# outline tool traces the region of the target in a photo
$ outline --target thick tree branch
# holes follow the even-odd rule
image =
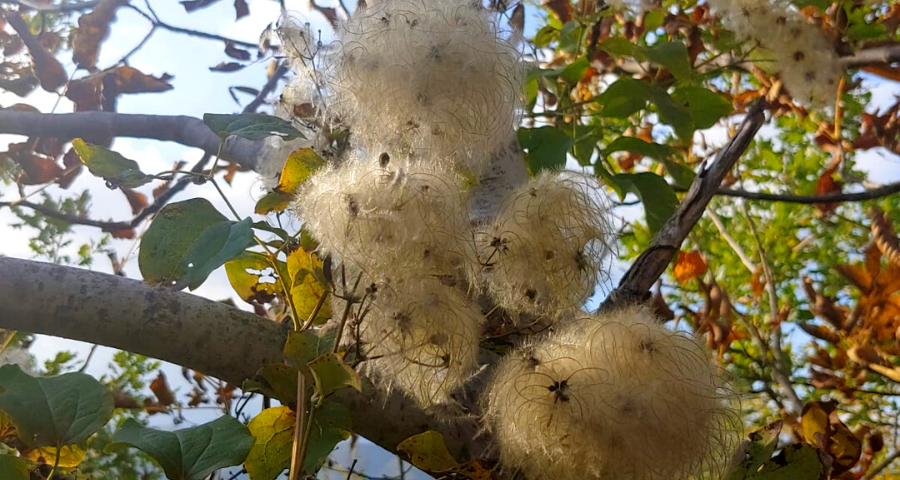
[[[83,112],[68,114],[46,114],[8,110],[0,110],[0,134],[15,134],[36,137],[58,138],[65,140],[82,137],[88,140],[94,138],[127,137],[152,139],[175,142],[187,146],[198,148],[214,155],[218,150],[220,138],[199,119],[186,116],[170,116],[116,113],[112,112]],[[234,162],[246,168],[253,169],[256,165],[263,146],[263,142],[256,142],[236,137],[229,137],[224,146],[221,157]]]
[[[675,213],[667,221],[654,238],[648,247],[636,260],[622,278],[618,286],[601,305],[600,309],[609,309],[646,300],[649,296],[651,287],[666,269],[685,239],[703,214],[709,202],[717,192],[723,180],[746,149],[765,121],[765,104],[761,99],[751,107],[735,135],[721,151],[709,166],[705,165],[691,186]]]
[[[282,348],[290,328],[247,312],[193,295],[149,286],[140,281],[74,268],[18,259],[0,257],[0,328],[65,337],[134,352],[187,367],[238,385],[264,365],[282,361]],[[478,426],[475,418],[458,416],[455,421],[423,411],[397,392],[386,396],[365,380],[364,394],[344,388],[340,400],[349,406],[355,432],[391,451],[404,439],[431,428],[441,432],[452,454],[460,459],[482,456],[486,450],[487,439],[478,435]]]
[[[752,200],[805,204],[839,203],[846,202],[859,202],[883,198],[900,192],[900,182],[895,182],[860,192],[850,193],[835,192],[826,194],[805,196],[790,194],[775,194],[760,192],[754,192],[735,189],[721,188],[715,191],[717,196],[725,196],[741,198]],[[677,191],[686,191],[682,187],[672,186]]]

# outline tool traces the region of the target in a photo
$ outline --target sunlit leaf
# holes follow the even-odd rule
[[[103,178],[112,185],[130,188],[135,188],[145,184],[153,178],[141,172],[138,163],[104,147],[87,143],[80,139],[74,139],[71,144],[79,157],[93,175]]]
[[[56,455],[59,450],[58,466],[64,468],[73,468],[79,466],[84,460],[86,456],[86,451],[81,447],[77,445],[65,445],[58,450],[56,447],[48,446],[40,447],[27,451],[24,456],[34,462],[49,465],[55,465],[57,461]]]
[[[266,303],[271,301],[277,293],[283,292],[281,283],[273,276],[277,273],[273,271],[270,262],[266,255],[255,252],[245,252],[225,263],[225,270],[230,283],[236,294],[245,301],[252,303]]]
[[[860,441],[840,419],[838,415],[836,402],[811,401],[804,406],[801,416],[801,431],[805,441],[830,454],[833,460],[832,468],[836,475],[842,473],[853,467],[859,459],[862,452],[862,445]]]
[[[295,413],[289,408],[284,405],[263,410],[250,421],[248,428],[254,438],[254,442],[246,459],[244,465],[251,480],[272,480],[290,466],[292,451],[295,422]]]
[[[327,293],[324,285],[318,279],[323,277],[315,272],[322,272],[323,262],[313,253],[308,252],[300,248],[289,254],[287,260],[287,267],[291,282],[291,290],[290,294],[297,311],[293,313],[301,322],[305,322],[314,311],[316,307]],[[314,320],[314,324],[319,324],[331,318],[332,314],[329,301],[324,301]]]
[[[425,471],[438,473],[443,472],[453,472],[474,480],[487,480],[491,478],[490,471],[481,466],[479,462],[474,461],[464,465],[456,461],[449,452],[440,433],[433,430],[428,431],[409,437],[398,445],[397,450],[406,456],[413,465]]]
[[[705,274],[708,268],[699,251],[694,250],[690,252],[679,251],[674,268],[674,276],[679,283],[686,283]]]
[[[201,480],[218,469],[241,464],[247,456],[254,442],[248,428],[232,417],[226,415],[208,423],[194,427],[173,431],[154,430],[143,426],[129,418],[114,434],[111,446],[125,444],[142,450],[157,461],[171,480]]]
[[[675,193],[671,186],[661,176],[648,172],[642,172],[633,174],[621,174],[615,175],[615,181],[622,185],[624,189],[635,193],[642,201],[644,208],[646,221],[651,233],[655,234],[675,211],[678,203]]]
[[[258,201],[255,210],[257,214],[264,215],[274,211],[283,211],[291,202],[297,189],[314,173],[325,165],[325,161],[310,148],[304,148],[291,153],[287,159],[281,173],[278,184],[273,191],[269,193]]]
[[[518,137],[521,147],[527,150],[526,159],[530,173],[535,174],[543,170],[556,170],[565,166],[567,153],[574,143],[574,139],[566,133],[556,127],[548,126],[543,126],[536,128],[519,128]]]
[[[57,447],[84,442],[87,438],[106,424],[112,416],[114,403],[111,390],[90,376],[82,373],[70,373],[54,377],[33,378],[14,365],[0,366],[0,409],[9,416],[18,431],[18,436],[30,447],[52,446]]]
[[[316,393],[320,401],[338,389],[345,387],[352,387],[358,391],[362,390],[361,381],[359,375],[336,354],[329,352],[320,356],[308,364],[310,370],[314,379]]]

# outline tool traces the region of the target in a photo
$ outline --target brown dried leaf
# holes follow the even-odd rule
[[[236,47],[234,43],[226,40],[225,51],[224,49],[225,54],[234,59],[239,60],[246,61],[251,59],[251,54],[247,51]]]
[[[189,13],[194,11],[211,5],[218,2],[220,0],[188,0],[179,2],[185,9],[185,11]]]
[[[32,68],[43,89],[54,92],[67,83],[68,77],[62,65],[38,40],[32,33],[29,27],[18,13],[7,12],[6,17],[7,22],[18,34],[30,53],[32,60]]]
[[[80,173],[84,166],[74,149],[70,148],[63,157],[63,164],[65,168],[65,173],[59,178],[57,182],[60,187],[64,189],[68,188],[74,180]]]
[[[30,143],[9,144],[7,153],[12,160],[21,166],[26,175],[22,182],[27,185],[34,185],[52,182],[61,176],[64,170],[51,158],[45,156],[34,152],[31,148]]]
[[[838,192],[842,191],[843,186],[843,182],[836,180],[834,176],[841,162],[840,161],[841,156],[836,153],[834,161],[823,172],[820,176],[817,182],[816,194],[821,195]],[[833,212],[839,204],[835,202],[830,203],[822,203],[816,204],[816,208],[823,214],[827,214]]]
[[[126,197],[133,213],[135,216],[145,209],[148,205],[148,201],[146,195],[129,188],[123,188],[120,189]]]
[[[175,404],[175,399],[174,394],[169,387],[164,373],[160,371],[155,379],[151,382],[150,387],[151,390],[157,398],[160,405],[165,406],[169,406]]]
[[[542,0],[541,5],[556,15],[562,23],[566,23],[572,19],[572,7],[569,0]]]
[[[100,45],[107,37],[109,33],[109,26],[115,18],[117,9],[121,6],[126,4],[128,0],[101,0],[90,13],[82,15],[78,21],[79,26],[76,31],[72,40],[73,62],[80,67],[90,70],[96,66]]]
[[[835,344],[839,343],[842,337],[836,332],[823,326],[807,323],[797,323],[798,326],[808,334],[816,338]]]
[[[235,0],[234,5],[236,16],[236,20],[239,20],[245,16],[249,15],[249,8],[245,0]]]
[[[900,267],[900,241],[894,232],[892,227],[886,215],[877,207],[874,206],[869,209],[868,213],[872,223],[871,229],[872,231],[874,242],[883,255],[895,266]]]
[[[840,474],[852,468],[858,461],[862,452],[862,443],[839,418],[836,401],[829,402],[809,402],[804,406],[801,416],[801,432],[806,442],[829,454],[833,458],[832,469],[832,474]]]
[[[871,292],[873,279],[867,270],[855,265],[836,265],[835,267],[841,275],[845,277],[853,285],[864,293]]]
[[[246,65],[235,62],[223,62],[213,67],[209,67],[209,71],[220,72],[232,72],[237,71],[243,69]]]

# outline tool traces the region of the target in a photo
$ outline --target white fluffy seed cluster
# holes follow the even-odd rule
[[[434,154],[452,157],[473,167],[481,166],[498,146],[511,138],[517,123],[516,109],[520,87],[518,55],[513,46],[499,38],[495,27],[485,9],[469,0],[389,0],[371,6],[340,25],[332,61],[333,71],[330,81],[336,109],[356,137],[366,143],[379,142],[410,154]]]
[[[555,311],[580,308],[593,293],[605,269],[605,260],[611,251],[608,241],[611,229],[608,210],[602,199],[600,185],[591,177],[568,172],[562,174],[542,173],[515,191],[507,198],[494,222],[479,229],[476,233],[477,250],[488,290],[501,306],[510,310],[544,314]]]
[[[710,0],[709,4],[719,13],[726,25],[742,40],[755,42],[766,49],[785,86],[796,100],[811,105],[831,105],[835,102],[838,87],[843,71],[832,43],[823,30],[783,0]]]
[[[723,472],[740,436],[740,423],[733,406],[733,398],[704,352],[702,345],[685,335],[665,329],[644,307],[630,307],[615,313],[571,321],[553,333],[510,354],[499,365],[486,396],[486,418],[495,435],[504,464],[521,468],[528,478],[657,480],[684,479]]]

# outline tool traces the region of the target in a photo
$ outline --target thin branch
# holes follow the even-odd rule
[[[116,112],[81,112],[69,114],[47,114],[8,110],[0,110],[0,134],[12,134],[61,139],[84,138],[88,140],[95,138],[123,137],[142,138],[170,141],[191,147],[199,148],[210,154],[217,154],[220,138],[199,119],[186,116],[171,116],[115,113]],[[232,136],[228,138],[222,151],[222,158],[236,163],[245,168],[253,169],[256,165],[264,143]]]
[[[900,449],[890,454],[880,463],[874,467],[861,478],[861,480],[872,480],[898,458],[900,458]]]
[[[120,222],[102,221],[85,218],[75,215],[66,214],[39,204],[35,204],[28,201],[13,201],[9,202],[0,202],[0,207],[8,207],[12,208],[19,207],[25,207],[42,214],[48,217],[63,221],[67,223],[99,228],[104,231],[108,232],[120,230],[126,230],[132,228],[130,222]]]
[[[859,51],[849,56],[840,58],[838,63],[844,68],[849,68],[881,64],[887,64],[900,62],[900,45],[888,45]]]
[[[742,198],[753,200],[803,204],[839,203],[844,202],[858,202],[879,199],[900,192],[900,182],[895,182],[861,192],[849,193],[834,192],[826,194],[806,196],[790,194],[775,194],[760,192],[753,192],[735,189],[718,189],[715,194],[719,196],[724,196]],[[672,185],[676,191],[684,191],[686,189]]]
[[[757,267],[738,243],[727,231],[718,215],[711,209],[707,209],[707,214],[713,222],[720,234],[740,259],[745,266],[752,274],[756,272]]]
[[[99,3],[99,0],[94,0],[64,4],[45,4],[39,3],[29,0],[0,0],[0,4],[18,5],[25,8],[47,13],[61,13],[91,9]]]
[[[162,21],[158,17],[152,16],[140,9],[131,5],[126,6],[137,12],[146,19],[151,22],[153,26],[165,29],[175,33],[179,33],[194,37],[226,42],[230,42],[236,45],[255,50],[259,48],[258,44],[238,40],[215,34],[175,26]]]
[[[279,81],[288,73],[289,67],[286,62],[280,62],[275,71],[255,98],[245,106],[242,113],[251,113],[256,112],[259,107],[263,104],[268,96],[274,91],[277,86]]]
[[[766,289],[769,300],[769,305],[771,312],[771,324],[775,326],[770,340],[773,363],[773,375],[785,392],[795,415],[799,415],[803,408],[803,403],[795,391],[790,379],[790,372],[786,371],[783,361],[783,351],[781,343],[781,327],[778,319],[779,313],[777,294],[774,281],[774,275],[768,261],[766,252],[753,220],[745,205],[741,205],[743,213],[747,221],[758,250],[763,271],[766,281]]]
[[[700,218],[725,177],[749,145],[766,119],[764,111],[766,105],[761,98],[748,111],[746,116],[735,135],[719,153],[711,165],[705,166],[697,176],[675,213],[670,217],[651,242],[647,249],[639,256],[622,278],[618,286],[601,305],[600,309],[609,309],[635,302],[643,301],[649,297],[651,287],[666,269],[683,242]]]

